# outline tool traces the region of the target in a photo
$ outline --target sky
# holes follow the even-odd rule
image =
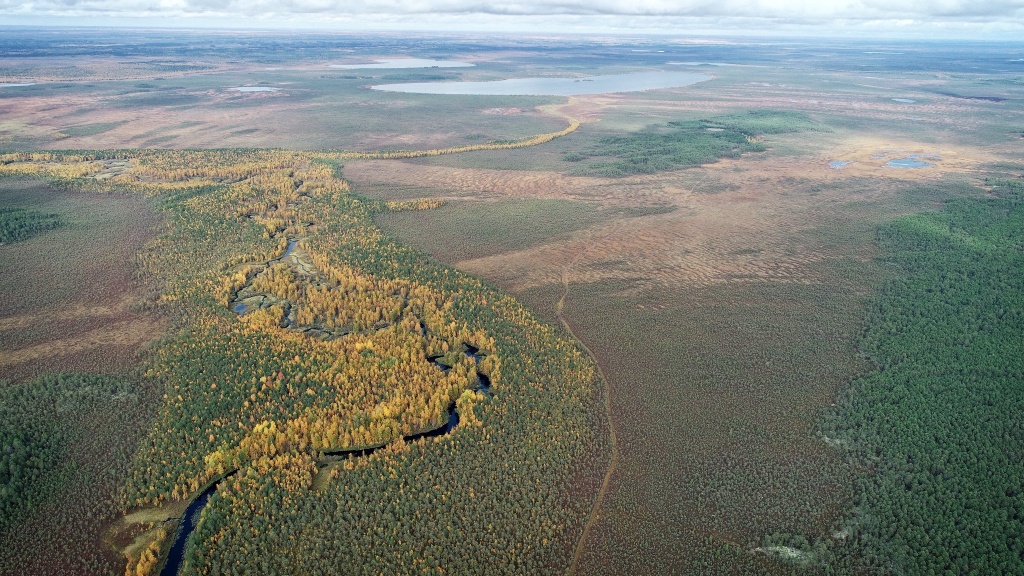
[[[126,26],[367,30],[423,30],[483,32],[580,33],[729,34],[935,38],[968,38],[1024,41],[1024,0],[523,0],[504,2],[497,0],[0,0],[0,24]]]

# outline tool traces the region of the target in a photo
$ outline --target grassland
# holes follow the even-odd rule
[[[482,199],[525,197],[524,181],[550,182],[533,188],[538,197],[570,196],[598,207],[669,205],[674,210],[633,218],[613,218],[553,235],[542,225],[531,247],[505,250],[501,229],[482,227],[458,234],[442,212],[426,212],[387,229],[464,269],[497,283],[552,320],[566,278],[565,318],[595,354],[609,382],[620,457],[580,558],[576,573],[789,573],[792,569],[856,571],[858,553],[847,550],[845,522],[855,496],[854,479],[866,472],[828,444],[820,433],[821,420],[847,383],[868,367],[860,355],[857,339],[871,293],[892,271],[875,263],[875,229],[894,215],[930,209],[951,198],[982,194],[967,184],[980,166],[979,154],[945,154],[942,174],[886,173],[881,142],[859,141],[850,127],[834,131],[767,138],[768,153],[724,161],[698,170],[634,176],[606,181],[520,170],[506,179],[482,168],[452,167],[445,176],[440,165],[459,161],[443,159],[421,173],[423,183],[464,200],[476,186]],[[397,165],[375,175],[352,172],[381,190],[386,178],[408,182]],[[857,159],[847,172],[826,168],[830,158]],[[454,243],[474,245],[474,257],[458,258]],[[910,142],[928,141],[927,129]],[[835,152],[813,153],[815,146]]]
[[[499,253],[525,249],[534,245],[553,241],[558,237],[568,237],[573,232],[607,221],[654,212],[657,208],[642,209],[605,208],[583,201],[526,199],[522,200],[498,200],[491,202],[451,202],[431,213],[423,212],[392,212],[381,215],[377,220],[383,231],[396,235],[443,260],[467,260]]]
[[[133,262],[147,240],[153,237],[159,221],[143,201],[122,196],[69,194],[38,180],[0,179],[0,197],[6,207],[35,209],[57,215],[65,225],[19,243],[0,246],[0,255],[8,264],[0,280],[0,290],[9,295],[0,305],[0,344],[5,352],[0,360],[6,379],[20,380],[51,371],[73,371],[103,373],[124,373],[136,365],[138,348],[163,333],[163,321],[145,311],[148,288],[139,279]]]

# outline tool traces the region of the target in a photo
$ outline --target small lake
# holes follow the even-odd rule
[[[920,160],[915,155],[900,159],[893,159],[887,162],[884,166],[889,168],[912,169],[930,167],[936,166],[934,164]]]
[[[246,86],[248,87],[235,87],[230,89],[232,90],[242,92],[271,92],[278,91],[279,88],[272,87],[250,86],[252,87]]]
[[[848,165],[852,163],[852,161],[832,161],[828,163],[829,168],[836,169],[842,169]]]
[[[23,87],[32,86],[36,85],[36,83],[0,83],[0,88],[11,87]]]
[[[916,103],[916,100],[904,98],[892,98],[891,100],[902,103]]]
[[[466,62],[412,58],[396,58],[392,59],[381,59],[369,64],[334,64],[330,65],[331,68],[340,69],[398,69],[421,68],[444,68],[473,67],[474,64]]]
[[[583,78],[560,78],[554,77],[522,78],[494,81],[460,82],[438,82],[389,84],[370,86],[375,90],[407,93],[465,95],[499,95],[566,96],[632,92],[688,86],[712,78],[705,75],[692,73],[659,71],[627,74],[594,76]]]

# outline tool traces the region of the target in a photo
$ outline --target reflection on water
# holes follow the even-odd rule
[[[640,73],[596,76],[584,78],[521,78],[496,81],[466,82],[440,82],[410,83],[375,85],[372,89],[385,91],[409,93],[436,94],[495,95],[551,95],[562,96],[630,92],[686,86],[711,79],[706,75],[683,72],[672,72],[658,71]]]
[[[419,68],[442,68],[471,67],[475,65],[467,62],[411,58],[393,58],[391,59],[380,59],[371,64],[330,65],[331,68],[342,69],[396,69]]]
[[[887,162],[884,166],[891,168],[912,169],[930,167],[934,166],[934,164],[919,160],[917,156],[912,155],[906,158],[894,159]]]

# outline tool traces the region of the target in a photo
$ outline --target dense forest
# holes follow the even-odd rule
[[[777,111],[751,111],[746,113],[713,117],[708,119],[677,121],[620,136],[611,136],[603,138],[590,148],[565,154],[565,160],[582,164],[572,172],[577,174],[610,177],[620,177],[693,167],[714,162],[720,158],[735,157],[747,152],[763,151],[765,148],[759,137],[763,135],[821,129],[819,125],[802,113]]]
[[[877,368],[853,384],[825,429],[828,441],[847,450],[868,470],[857,492],[851,536],[863,561],[871,568],[899,574],[1024,574],[1024,331],[1024,185],[1019,181],[992,181],[990,198],[949,200],[942,210],[900,218],[878,232],[883,257],[900,268],[901,274],[885,286],[872,308],[870,324],[863,335],[862,350]]]
[[[175,330],[144,358],[138,379],[162,393],[163,400],[128,472],[120,506],[126,512],[187,500],[211,482],[231,472],[204,509],[182,573],[403,573],[448,570],[501,573],[542,573],[563,571],[578,538],[608,459],[605,417],[596,368],[573,340],[537,320],[513,299],[382,235],[371,220],[380,211],[431,208],[436,202],[383,203],[358,198],[338,176],[346,153],[220,150],[10,154],[0,159],[7,174],[46,176],[68,190],[143,194],[159,207],[167,223],[165,232],[139,256],[141,271],[161,288],[148,306],[174,319]],[[17,439],[21,486],[52,469],[62,442],[60,432],[37,425]],[[131,574],[155,573],[169,544],[167,527],[141,526],[151,544],[127,552]],[[442,425],[454,403],[461,423],[447,435],[404,442],[401,438]],[[338,461],[323,457],[324,451],[384,447],[368,456]],[[489,392],[478,391],[478,373],[488,376]],[[18,502],[30,493],[20,488],[7,499]],[[478,349],[479,362],[463,352]]]
[[[27,239],[44,231],[56,228],[62,225],[62,221],[58,215],[45,213],[35,210],[29,210],[20,208],[0,207],[0,245],[9,244]]]

